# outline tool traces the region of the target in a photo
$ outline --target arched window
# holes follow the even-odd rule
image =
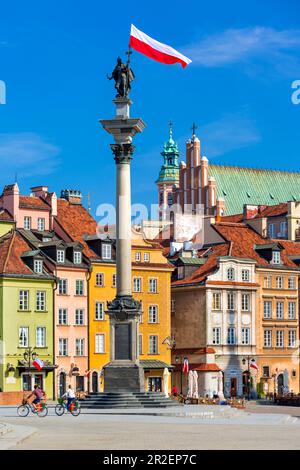
[[[231,267],[227,269],[227,280],[231,280],[231,281],[235,279],[235,272],[234,268]]]

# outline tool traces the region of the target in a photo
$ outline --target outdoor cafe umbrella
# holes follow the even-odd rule
[[[198,396],[198,374],[196,370],[194,370],[193,373],[194,377],[193,390],[193,398],[198,398],[199,394]]]
[[[193,396],[194,378],[194,374],[192,370],[190,370],[188,374],[188,388],[187,397],[191,397],[190,398]]]

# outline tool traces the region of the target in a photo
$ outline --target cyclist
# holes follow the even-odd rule
[[[68,389],[64,395],[63,394],[62,398],[67,398],[67,410],[70,411],[70,407],[71,403],[75,400],[76,396],[76,395],[70,384],[68,387]]]
[[[35,397],[32,403],[35,409],[38,407],[36,405],[41,402],[41,400],[45,397],[45,393],[36,383],[34,386],[34,389],[30,395],[28,396],[27,400],[31,398],[32,396]]]

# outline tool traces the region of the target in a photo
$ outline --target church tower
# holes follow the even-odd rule
[[[161,168],[158,178],[156,182],[158,190],[159,218],[162,221],[168,219],[168,208],[173,205],[173,189],[177,188],[179,183],[179,165],[178,161],[179,153],[177,143],[173,139],[172,123],[169,124],[169,140],[164,144],[164,148],[161,154],[164,158],[164,162]]]

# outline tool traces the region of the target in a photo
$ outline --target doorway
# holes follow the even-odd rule
[[[237,396],[237,378],[230,378],[230,395],[232,398]]]
[[[281,395],[283,394],[284,388],[284,378],[282,373],[278,375],[277,380],[277,386],[278,394]]]
[[[84,376],[76,376],[76,392],[83,392],[84,390]]]
[[[98,393],[98,373],[94,371],[92,374],[92,392],[94,393]]]
[[[60,397],[66,393],[66,373],[62,372],[59,375],[59,395]]]
[[[250,395],[250,373],[248,371],[244,371],[242,376],[243,390],[243,396],[245,397],[249,395]]]
[[[148,391],[151,392],[161,392],[162,390],[162,381],[161,377],[149,377],[148,380]]]

